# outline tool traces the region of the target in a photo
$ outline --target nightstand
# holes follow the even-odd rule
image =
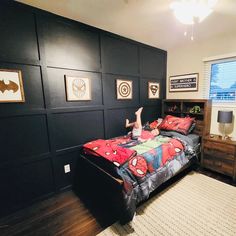
[[[236,141],[232,141],[228,139],[226,140],[222,140],[221,136],[215,135],[213,136],[215,137],[210,137],[210,135],[203,137],[202,155],[201,160],[201,165],[204,167],[212,170],[232,177],[235,182],[236,178]]]

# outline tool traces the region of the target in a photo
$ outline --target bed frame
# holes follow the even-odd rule
[[[92,162],[81,152],[77,167],[75,179],[75,190],[81,197],[80,193],[84,191],[86,197],[85,198],[87,201],[88,196],[94,195],[94,191],[96,196],[94,201],[99,201],[103,207],[105,203],[110,213],[110,218],[115,220],[119,219],[121,224],[126,223],[130,220],[129,216],[124,217],[124,207],[122,199],[123,180],[118,177],[117,178],[113,176],[97,165],[93,162]],[[195,133],[201,137],[209,132],[210,128],[211,108],[211,100],[199,99],[197,100],[163,100],[163,104],[162,111],[163,117],[168,114],[176,115],[183,117],[187,115],[196,117],[196,122]],[[191,158],[190,162],[174,175],[175,176],[187,169],[191,170],[191,169],[196,167],[198,162],[198,158]],[[200,106],[202,112],[194,114],[190,113],[189,110],[192,106]],[[180,110],[172,111],[168,110],[171,107],[175,105],[173,104],[177,104]],[[91,184],[93,187],[92,192],[90,186]],[[157,191],[155,189],[154,193]]]
[[[95,216],[96,220],[102,218],[100,224],[106,226],[110,225],[107,222],[113,223],[118,220],[121,224],[125,224],[131,220],[133,216],[128,215],[124,214],[125,210],[124,202],[122,201],[123,197],[122,193],[123,187],[123,180],[114,177],[104,170],[92,162],[81,153],[77,167],[76,174],[74,189],[77,194],[92,212]],[[193,157],[186,165],[173,176],[168,180],[160,185],[160,186],[150,194],[154,196],[156,192],[159,192],[163,185],[167,185],[173,181],[174,177],[176,177],[175,181],[180,178],[182,173],[186,172],[187,173],[194,169],[198,166],[198,157]],[[109,216],[107,218],[106,213],[108,212]],[[94,211],[93,213],[94,208],[98,208]],[[100,211],[99,213],[96,211]]]

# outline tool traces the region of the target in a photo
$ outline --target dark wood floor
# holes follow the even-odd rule
[[[8,217],[0,219],[0,235],[3,236],[7,235],[12,236],[18,235],[25,236],[34,236],[57,236],[61,235],[65,236],[76,235],[95,235],[102,230],[102,228],[94,216],[90,212],[76,195],[71,191],[67,191],[42,202],[35,204]]]
[[[95,235],[101,231],[107,226],[113,223],[116,220],[111,217],[104,216],[110,212],[100,212],[100,216],[96,212],[96,206],[93,210],[93,213],[89,210],[73,191],[68,191],[41,202],[33,205],[27,208],[17,212],[10,216],[0,219],[0,236],[31,236],[60,236],[58,235],[68,236],[72,235],[74,236],[81,235],[90,236]],[[235,186],[232,179],[203,169],[199,169],[198,172]],[[103,215],[106,222],[105,224],[99,217]]]
[[[233,182],[233,181],[232,177],[226,176],[222,174],[217,173],[213,171],[208,170],[204,168],[199,167],[199,168],[196,170],[200,173],[208,176],[218,180],[227,184],[234,186],[236,186],[236,182]]]

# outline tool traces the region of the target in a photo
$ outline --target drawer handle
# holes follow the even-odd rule
[[[222,163],[220,162],[215,162],[215,165],[219,167],[223,166],[222,165]]]

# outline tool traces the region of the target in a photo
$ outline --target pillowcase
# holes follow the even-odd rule
[[[158,118],[158,120],[154,120],[154,121],[150,123],[148,122],[147,121],[143,127],[144,130],[153,131],[151,130],[157,129],[162,122],[164,120],[162,118]]]
[[[150,123],[150,128],[153,129],[157,128],[158,124],[158,120],[156,120]]]
[[[180,133],[186,135],[189,133],[189,130],[195,119],[196,118],[186,117],[182,118],[180,117],[176,117],[171,115],[167,115],[162,122],[158,128],[162,130],[166,130],[179,132]]]

